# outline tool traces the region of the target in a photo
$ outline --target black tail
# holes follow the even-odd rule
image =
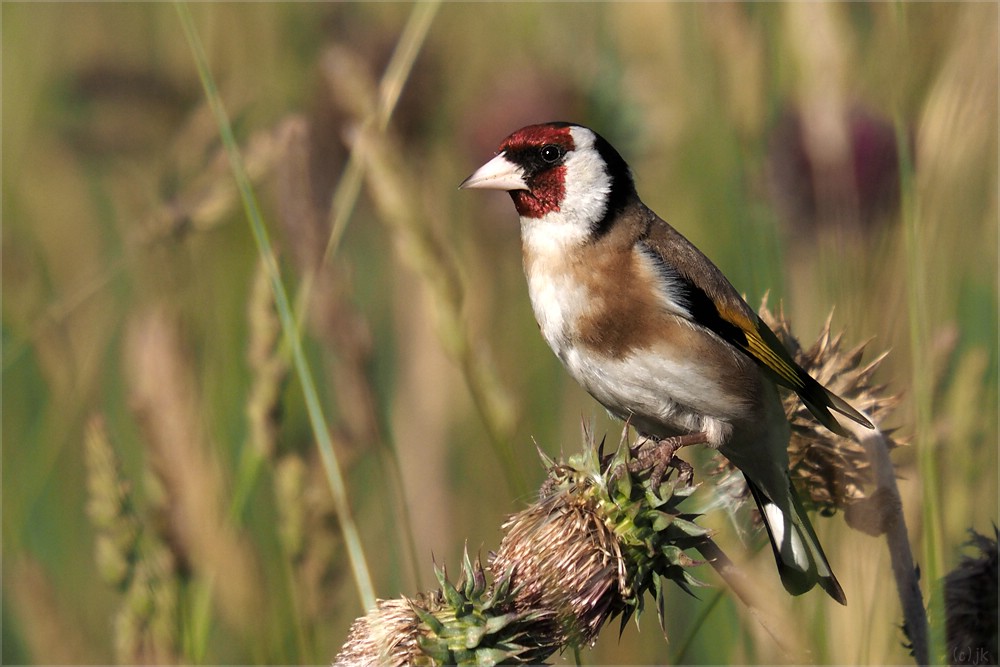
[[[782,509],[748,478],[748,486],[755,500],[768,533],[778,569],[783,585],[791,595],[801,595],[818,584],[835,600],[846,606],[846,597],[828,562],[817,537],[793,487],[789,484],[790,501],[788,512]]]

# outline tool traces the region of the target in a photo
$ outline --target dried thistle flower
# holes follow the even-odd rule
[[[569,478],[574,476],[572,470],[563,480],[570,483],[511,518],[503,527],[507,532],[499,551],[490,563],[495,573],[516,574],[519,584],[516,596],[519,607],[552,610],[553,626],[545,633],[560,637],[564,641],[555,641],[554,645],[570,642],[582,645],[589,642],[616,609],[619,592],[626,588],[624,560],[615,536],[599,515],[597,504],[572,488]]]
[[[411,604],[412,608],[422,621],[425,632],[417,639],[421,650],[437,664],[492,664],[511,663],[530,664],[540,662],[558,647],[557,638],[549,632],[551,612],[537,609],[519,609],[512,588],[512,576],[503,576],[488,588],[485,572],[480,562],[471,563],[467,551],[464,556],[462,576],[457,587],[450,583],[443,568],[434,568],[441,588],[426,600],[426,606]]]
[[[859,443],[831,432],[819,423],[794,393],[785,396],[784,407],[791,426],[791,436],[788,448],[790,473],[793,483],[803,493],[803,503],[828,516],[869,498],[874,481],[871,465],[864,447]],[[847,350],[843,350],[843,334],[831,334],[832,311],[816,341],[809,349],[804,349],[792,332],[790,323],[780,308],[776,314],[770,311],[765,295],[759,310],[760,317],[776,334],[800,366],[820,382],[863,412],[877,425],[883,423],[899,402],[899,395],[888,395],[886,386],[873,384],[873,376],[886,355],[882,354],[866,364],[861,363],[868,342]],[[720,456],[716,473],[721,475],[719,485],[735,504],[740,504],[750,496],[730,463]],[[897,446],[899,442],[886,438],[892,447]]]
[[[479,561],[473,564],[466,551],[461,578],[457,586],[450,583],[443,568],[435,568],[440,589],[413,599],[378,600],[376,608],[353,624],[347,641],[335,660],[335,665],[350,665],[529,664],[539,662],[559,647],[553,635],[537,629],[540,622],[544,628],[550,612],[531,610],[518,611],[514,603],[509,576],[488,587],[484,569]]]
[[[945,577],[945,592],[946,631],[949,664],[996,664],[998,659],[998,596],[998,532],[995,526],[993,538],[971,531],[969,544],[979,551],[978,556],[964,555],[957,567]]]
[[[684,569],[698,563],[683,553],[708,532],[692,522],[696,515],[682,513],[677,506],[696,488],[671,467],[655,491],[650,488],[650,470],[630,474],[628,467],[631,451],[623,434],[622,442],[615,454],[606,456],[588,439],[584,452],[559,465],[548,460],[549,473],[540,502],[512,517],[504,526],[507,533],[491,565],[497,577],[513,571],[516,578],[518,606],[553,610],[562,635],[561,644],[589,645],[606,622],[621,612],[623,625],[633,613],[643,611],[645,592],[654,592],[661,622],[664,598],[661,577],[672,579],[684,589],[701,584]]]
[[[402,667],[406,665],[417,665],[424,656],[417,643],[419,633],[420,619],[411,605],[421,604],[424,600],[422,596],[415,601],[405,599],[377,600],[376,607],[365,616],[356,619],[352,625],[347,639],[332,664],[340,666],[384,665],[388,667]]]
[[[820,512],[829,515],[867,497],[866,490],[873,482],[870,462],[863,447],[854,440],[836,435],[817,422],[798,398],[791,394],[785,401],[786,413],[791,424],[792,436],[789,445],[790,473],[797,486],[807,491],[805,500],[812,503]],[[780,308],[777,315],[770,313],[765,296],[759,311],[760,315],[787,347],[797,362],[814,378],[866,414],[876,424],[882,424],[899,402],[899,395],[888,395],[886,385],[873,385],[873,375],[888,353],[883,353],[863,366],[862,361],[867,342],[846,351],[842,349],[843,333],[831,335],[832,311],[828,317],[818,338],[811,348],[804,350],[792,333],[790,323]],[[890,439],[889,444],[894,447],[898,444]]]
[[[620,614],[623,623],[643,610],[645,593],[654,593],[662,627],[665,597],[662,579],[671,579],[685,590],[700,584],[686,569],[699,563],[685,554],[685,549],[699,546],[708,532],[694,523],[695,516],[678,507],[695,490],[689,478],[670,468],[654,491],[650,485],[650,471],[629,472],[631,448],[624,443],[608,457],[588,440],[584,452],[560,464],[546,458],[548,478],[537,503],[507,520],[503,542],[489,564],[493,584],[487,586],[487,572],[466,555],[459,585],[451,585],[443,570],[438,570],[439,590],[412,600],[381,601],[367,616],[356,621],[335,664],[535,664],[568,645],[589,645],[606,622]]]

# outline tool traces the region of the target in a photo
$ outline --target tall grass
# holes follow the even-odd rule
[[[295,370],[301,383],[311,427],[325,468],[359,595],[366,609],[374,604],[375,597],[365,555],[348,501],[344,478],[335,454],[327,423],[309,365],[306,359],[291,303],[282,279],[273,248],[227,115],[212,76],[189,10],[183,3],[177,3],[177,8],[185,34],[192,51],[205,93],[220,133],[252,232],[262,258],[266,274],[272,287],[275,304],[286,338],[290,343]]]
[[[996,4],[444,4],[437,8],[387,4],[196,4],[182,23],[173,7],[153,4],[3,4],[2,17],[3,421],[3,663],[150,661],[318,663],[330,660],[370,598],[416,594],[433,561],[458,565],[462,552],[496,549],[503,517],[523,508],[543,475],[532,440],[549,453],[577,450],[581,417],[601,434],[619,429],[563,372],[536,331],[521,274],[515,214],[505,197],[457,192],[457,185],[509,132],[529,122],[564,118],[592,124],[631,161],[643,199],[714,258],[753,304],[768,288],[808,341],[835,305],[834,328],[889,354],[877,378],[904,397],[894,416],[905,446],[892,453],[925,597],[939,602],[939,579],[957,564],[969,527],[987,535],[997,518],[997,64]],[[884,543],[847,528],[839,515],[814,522],[850,602],[843,611],[816,594],[789,600],[749,531],[714,511],[715,539],[795,626],[786,629],[816,662],[906,663],[901,614]],[[603,637],[581,659],[597,663],[657,663],[675,655],[689,663],[778,662],[782,651],[708,567],[700,576],[723,593],[698,600],[667,590],[666,643],[649,618]],[[102,480],[119,479],[140,537],[127,551],[87,513],[96,474],[84,464],[92,424],[103,424]],[[901,168],[866,171],[870,191],[846,180],[852,122],[907,147]],[[264,270],[278,305],[260,296],[260,251],[253,234],[274,244]],[[207,99],[184,28],[204,45],[201,76],[217,82]],[[110,583],[98,575],[123,552],[136,567]],[[257,327],[283,323],[287,348]],[[256,201],[253,232],[242,203]],[[933,607],[932,630],[941,630],[940,607]],[[813,178],[794,159],[810,156]],[[931,660],[950,659],[940,641]],[[234,180],[233,154],[246,172]]]

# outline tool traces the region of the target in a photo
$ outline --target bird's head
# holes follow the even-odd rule
[[[522,220],[553,219],[585,225],[592,230],[601,229],[635,194],[633,179],[628,166],[616,150],[598,134],[586,127],[564,122],[551,122],[522,128],[511,134],[501,143],[497,155],[467,178],[459,187],[503,190],[509,193]]]

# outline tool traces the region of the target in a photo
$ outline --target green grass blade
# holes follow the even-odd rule
[[[274,294],[276,306],[286,340],[290,342],[294,368],[302,387],[310,423],[317,443],[337,512],[360,600],[365,609],[373,608],[375,602],[374,590],[359,534],[350,509],[344,480],[334,452],[327,425],[313,378],[307,363],[291,306],[267,232],[226,113],[209,69],[206,56],[197,34],[189,8],[185,3],[176,3],[176,8],[194,59],[209,104],[216,121],[255,240],[265,263]]]
[[[401,93],[419,53],[423,46],[441,3],[437,0],[415,3],[379,85],[377,106],[373,117],[367,120],[382,132],[387,128]],[[351,149],[331,201],[331,229],[320,265],[326,264],[336,252],[353,211],[363,183],[363,164],[356,150]],[[402,477],[397,456],[390,442],[378,443],[384,471],[389,483],[396,488],[396,508],[402,528],[404,547],[413,577],[419,588],[423,588],[422,580],[417,564],[416,544],[408,505],[403,497]],[[316,270],[305,274],[295,296],[295,319],[301,331],[314,282],[320,266]]]
[[[678,665],[687,664],[688,652],[694,644],[695,639],[706,624],[709,617],[726,594],[726,588],[719,588],[714,593],[701,608],[696,618],[689,628],[686,635],[679,644],[672,657],[669,664]]]
[[[422,2],[415,5],[380,83],[378,105],[374,118],[369,119],[380,132],[387,128],[405,83],[423,45],[440,4],[439,0]],[[331,230],[324,252],[322,263],[328,261],[336,252],[355,206],[363,181],[363,165],[356,151],[351,150],[346,164],[334,192],[331,204]],[[302,322],[305,306],[309,301],[314,275],[310,274],[305,277],[296,298],[298,322]]]
[[[380,133],[386,130],[403,88],[440,5],[439,1],[416,3],[380,84],[374,117],[369,120]],[[352,150],[342,178],[333,198],[331,232],[324,254],[325,262],[336,252],[362,185],[363,165],[356,150]]]
[[[913,166],[903,121],[897,118],[896,125],[897,143],[900,147],[902,211],[906,256],[908,296],[909,329],[915,410],[915,441],[918,463],[923,489],[921,496],[924,536],[921,575],[927,589],[927,601],[930,608],[930,617],[936,621],[930,628],[929,659],[933,662],[945,654],[942,649],[944,615],[941,565],[943,558],[941,515],[939,508],[942,501],[938,471],[938,460],[932,423],[933,405],[933,374],[927,352],[930,348],[928,322],[926,288],[923,269],[927,264],[923,246],[920,213],[914,186]]]

